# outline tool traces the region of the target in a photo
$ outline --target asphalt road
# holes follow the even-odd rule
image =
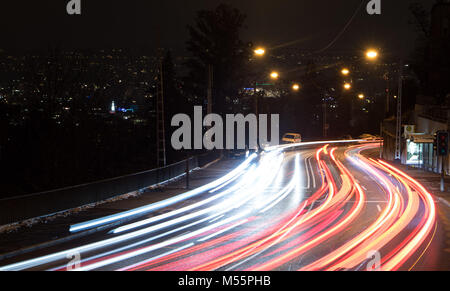
[[[233,171],[217,181],[167,200],[109,217],[72,226],[72,231],[77,232],[139,214],[146,214],[126,224],[73,241],[15,258],[0,270],[181,270],[375,270],[450,270],[449,255],[445,249],[446,233],[438,211],[450,218],[447,206],[437,206],[432,195],[416,181],[390,164],[362,156],[362,151],[375,148],[378,144],[338,145],[320,144],[269,151],[259,156],[252,155]]]

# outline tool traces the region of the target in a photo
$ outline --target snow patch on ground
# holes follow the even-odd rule
[[[59,218],[64,218],[99,206],[105,204],[138,197],[142,195],[145,191],[137,191],[122,195],[105,200],[75,208],[44,216],[30,219],[19,222],[6,225],[0,226],[0,234],[9,233],[15,232],[22,228],[30,228],[37,224],[46,224],[55,220]]]
[[[19,222],[6,225],[0,226],[0,234],[10,233],[15,232],[23,228],[30,228],[38,224],[46,224],[55,220],[59,218],[64,218],[105,204],[129,199],[132,198],[136,198],[140,196],[147,191],[153,191],[162,188],[168,184],[182,179],[186,174],[182,174],[176,177],[158,184],[153,185],[141,190],[122,195],[98,202],[67,210],[39,217],[26,220]],[[192,172],[199,170],[201,168],[196,168],[189,171]]]

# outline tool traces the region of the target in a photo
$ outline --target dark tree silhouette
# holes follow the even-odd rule
[[[170,140],[175,128],[170,126],[173,116],[180,113],[190,114],[193,111],[190,103],[180,92],[181,85],[177,77],[175,65],[173,61],[171,50],[168,50],[165,55],[162,63],[164,86],[164,103],[165,119],[166,151],[166,156],[168,163],[172,163],[181,160],[185,157],[183,152],[175,151],[170,145]]]
[[[244,80],[242,71],[249,59],[250,55],[250,48],[240,39],[240,33],[244,26],[246,16],[236,9],[226,4],[220,4],[214,11],[203,10],[199,11],[195,20],[195,25],[188,27],[190,38],[187,43],[187,48],[192,57],[187,63],[190,72],[186,82],[189,87],[192,98],[197,104],[201,102],[204,103],[207,95],[208,73],[208,67],[211,66],[213,73],[213,111],[216,113],[225,113],[230,111],[230,105],[232,100],[238,96],[239,92],[243,85]]]
[[[416,26],[418,33],[418,37],[415,50],[412,56],[412,67],[421,82],[421,89],[422,93],[433,98],[435,103],[441,105],[446,102],[446,98],[450,91],[450,57],[448,53],[450,50],[450,37],[448,35],[443,35],[440,26],[441,19],[438,12],[441,7],[450,4],[438,0],[434,6],[431,13],[427,12],[420,3],[415,2],[410,5],[410,10],[413,17],[413,22]]]

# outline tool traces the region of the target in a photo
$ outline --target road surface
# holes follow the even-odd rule
[[[181,271],[216,270],[450,270],[448,254],[445,250],[445,235],[434,198],[422,185],[390,164],[383,161],[367,158],[363,155],[364,151],[376,148],[379,144],[340,144],[315,143],[281,149],[277,148],[260,155],[250,155],[241,165],[219,180],[170,199],[109,217],[72,226],[72,232],[83,231],[139,214],[146,214],[123,225],[76,240],[15,258],[6,265],[0,262],[0,270],[177,270]],[[448,208],[439,210],[448,217]]]

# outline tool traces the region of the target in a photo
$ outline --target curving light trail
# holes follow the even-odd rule
[[[370,257],[375,251],[381,254],[381,260],[378,264],[382,270],[407,270],[413,268],[433,238],[432,232],[436,222],[436,209],[432,195],[418,182],[408,175],[385,161],[368,158],[362,155],[362,151],[375,148],[378,144],[353,141],[357,145],[347,147],[346,151],[332,146],[346,142],[337,141],[287,145],[269,149],[262,153],[258,162],[255,154],[226,176],[204,186],[163,201],[125,212],[72,226],[71,231],[75,232],[127,219],[133,221],[111,230],[103,239],[76,247],[6,266],[0,270],[18,270],[40,268],[63,271],[67,254],[80,253],[82,258],[80,270],[279,270],[360,270],[371,267]],[[376,212],[371,201],[375,197],[385,201],[383,208]],[[357,177],[361,175],[372,181],[372,190],[368,191]],[[149,217],[150,213],[168,206],[177,207],[166,213]],[[316,150],[295,152],[305,146],[312,147],[323,146]],[[198,198],[185,206],[178,204],[194,197]]]

